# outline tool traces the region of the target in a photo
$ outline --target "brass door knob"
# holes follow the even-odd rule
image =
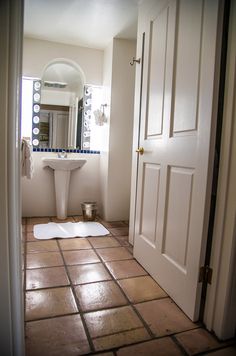
[[[140,147],[135,151],[141,155],[145,154],[144,153],[144,148],[142,147]]]

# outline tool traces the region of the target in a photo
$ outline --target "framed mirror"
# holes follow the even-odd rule
[[[34,149],[46,149],[53,150],[64,149],[99,150],[99,128],[105,121],[104,107],[107,105],[102,104],[102,87],[96,86],[85,85],[83,75],[70,63],[61,60],[57,60],[47,66],[41,79],[27,78],[23,78],[22,97],[23,95],[22,108],[31,106],[31,124],[28,129],[27,134],[24,134],[24,121],[22,126],[23,136],[31,137]],[[28,108],[22,112],[23,122],[28,116],[27,121],[29,120],[29,114],[25,115]],[[24,99],[27,95],[29,102],[24,104]],[[31,89],[25,94],[26,86],[29,90],[30,84],[31,81]],[[30,95],[32,100],[29,100]]]
[[[61,59],[57,59],[47,65],[43,72],[41,81],[34,81],[33,86],[33,107],[32,130],[32,142],[35,147],[44,148],[59,149],[57,148],[72,149],[81,148],[80,132],[77,141],[77,126],[82,126],[83,97],[84,85],[84,77],[80,68],[73,63]]]

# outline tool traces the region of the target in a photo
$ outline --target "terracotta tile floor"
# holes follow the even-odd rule
[[[46,355],[74,356],[90,354],[126,356],[139,355],[144,356],[199,355],[236,355],[236,348],[233,341],[226,343],[220,342],[203,328],[200,323],[192,323],[132,256],[132,247],[128,242],[128,221],[110,222],[101,222],[110,232],[110,236],[102,237],[59,239],[40,241],[35,239],[33,233],[33,225],[52,221],[57,222],[56,218],[26,218],[22,219],[23,227],[23,265],[26,269],[23,273],[24,278],[25,298],[26,356]],[[83,220],[79,215],[68,219],[75,222]]]

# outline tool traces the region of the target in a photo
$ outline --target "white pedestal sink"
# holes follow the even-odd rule
[[[70,177],[71,171],[82,167],[86,163],[86,159],[68,158],[56,158],[58,157],[49,158],[43,157],[42,160],[45,167],[47,166],[54,170],[55,193],[56,195],[56,204],[57,218],[62,220],[66,219],[67,215],[68,199],[69,193],[69,189]]]

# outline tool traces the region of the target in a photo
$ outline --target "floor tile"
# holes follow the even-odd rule
[[[33,224],[27,224],[26,226],[26,230],[27,232],[31,232],[32,234],[34,226]]]
[[[83,216],[81,215],[77,216],[73,216],[73,218],[75,222],[79,222],[82,221],[83,223]]]
[[[115,228],[126,227],[126,224],[122,221],[113,221],[109,222],[101,220],[101,222],[105,227],[109,229],[111,228]]]
[[[129,227],[127,226],[123,227],[115,228],[109,228],[110,233],[114,236],[121,236],[128,235],[129,233]]]
[[[79,312],[75,303],[74,297],[70,288],[66,287],[60,288],[48,289],[36,291],[30,291],[26,292],[26,321],[56,316]]]
[[[79,250],[75,251],[63,251],[63,254],[67,265],[86,264],[100,262],[99,258],[97,256],[94,251],[90,250]]]
[[[133,253],[133,247],[134,246],[130,245],[128,246],[127,247],[127,248],[132,255]]]
[[[183,355],[183,354],[173,340],[169,337],[165,337],[158,340],[146,341],[146,342],[135,345],[122,348],[117,351],[117,356],[129,356],[133,355],[142,356],[179,356]]]
[[[119,283],[121,287],[131,302],[136,303],[144,301],[166,297],[168,296],[150,276],[141,276],[143,277],[138,277],[120,280]]]
[[[44,253],[35,253],[27,254],[27,268],[31,269],[32,268],[48,267],[59,266],[63,265],[63,261],[61,256],[60,253],[56,252],[46,252]]]
[[[183,347],[187,353],[189,355],[193,355],[197,354],[201,352],[205,352],[216,348],[221,346],[221,345],[217,340],[217,339],[210,334],[210,333],[205,330],[201,328],[189,331],[175,335],[175,336],[178,341]]]
[[[56,241],[38,241],[36,242],[28,242],[26,243],[26,247],[27,253],[42,252],[51,252],[49,251],[59,252],[59,249]]]
[[[136,314],[130,306],[121,307],[107,310],[85,313],[84,315],[90,334],[93,338],[111,334],[124,331],[124,330],[128,330],[140,328],[143,326],[142,323]]]
[[[50,356],[75,356],[88,353],[90,352],[90,348],[87,339],[80,316],[78,314],[74,315],[60,317],[37,321],[28,322],[26,325],[26,352],[27,356],[43,356],[41,355]]]
[[[26,235],[26,241],[31,242],[38,242],[39,240],[34,237],[34,233],[32,232],[27,232]]]
[[[53,356],[71,356],[87,354],[91,352],[83,325],[67,274],[73,284],[84,318],[95,348],[95,355],[112,356],[141,355],[177,356],[185,354],[192,355],[200,354],[216,356],[231,356],[236,355],[236,345],[220,342],[198,324],[192,323],[176,305],[138,263],[132,256],[132,247],[128,241],[128,221],[104,222],[98,216],[96,220],[100,222],[112,232],[109,236],[84,238],[56,239],[43,241],[35,238],[33,234],[34,224],[46,223],[50,221],[59,222],[71,222],[83,221],[83,216],[73,216],[63,221],[52,218],[23,218],[22,223],[22,241],[26,241],[27,270],[23,275],[23,285],[25,276],[26,300],[26,340],[27,356],[36,356],[40,355]],[[148,325],[157,338],[152,340],[142,321],[125,298],[124,293]],[[62,252],[67,265],[67,273],[64,266],[64,262],[58,247],[58,243]],[[120,287],[112,279],[110,273],[117,279]],[[109,351],[115,347],[116,352]],[[101,259],[105,263],[106,267],[101,263]]]
[[[129,241],[129,237],[127,236],[116,236],[115,238],[117,239],[120,244],[120,245],[125,246],[130,246]]]
[[[23,242],[27,241],[26,240],[27,233],[22,231],[21,229],[21,241]]]
[[[21,231],[21,241],[24,242],[26,241],[27,237],[27,233],[25,230],[24,232],[22,228]]]
[[[133,257],[127,250],[126,248],[122,247],[113,247],[115,248],[110,248],[98,249],[97,251],[98,255],[102,258],[102,260],[106,262],[111,261],[123,260],[132,259]]]
[[[31,289],[48,288],[52,287],[68,285],[69,284],[69,280],[67,276],[66,271],[64,267],[52,267],[50,268],[32,269],[26,271],[26,289]]]
[[[73,238],[75,239],[71,239],[59,240],[59,243],[62,250],[71,250],[90,249],[92,248],[90,244],[87,239],[83,238]]]
[[[88,238],[90,242],[94,248],[100,248],[113,247],[117,247],[121,245],[113,238],[111,237],[91,237],[89,238]]]
[[[166,298],[162,299],[134,305],[151,329],[155,336],[163,336],[175,333],[184,331],[198,327],[198,325],[193,323],[176,305],[170,298]]]
[[[59,219],[56,217],[52,217],[50,218],[51,222],[59,223],[74,222],[74,221],[73,217],[67,217],[67,218],[63,220]]]
[[[75,287],[76,294],[79,300],[80,305],[83,311],[90,311],[125,305],[128,303],[126,299],[119,288],[114,281],[103,281],[105,282],[100,282],[81,285]]]
[[[36,217],[32,218],[27,218],[27,224],[30,225],[41,224],[45,224],[49,222],[50,222],[50,218],[48,217]]]
[[[232,346],[230,347],[224,348],[214,351],[210,353],[204,353],[204,355],[215,356],[235,356],[236,354],[236,346]]]
[[[84,314],[85,320],[87,325],[94,344],[96,350],[103,350],[128,344],[135,342],[143,341],[149,339],[150,337],[146,330],[144,328],[140,320],[130,306],[123,307],[100,311],[93,312]]]
[[[108,335],[93,339],[93,343],[96,351],[104,350],[108,350],[112,348],[118,347],[131,344],[150,339],[150,337],[148,333],[144,327],[143,327],[131,330],[126,330],[119,333],[115,333],[110,335]]]
[[[133,259],[134,260],[121,261],[107,262],[106,265],[107,266],[109,270],[116,279],[120,279],[138,276],[145,275],[148,273]]]
[[[98,263],[94,264],[89,264],[72,266],[68,266],[68,268],[69,274],[73,284],[82,284],[94,282],[97,282],[111,279],[110,275],[102,264],[103,263]]]

